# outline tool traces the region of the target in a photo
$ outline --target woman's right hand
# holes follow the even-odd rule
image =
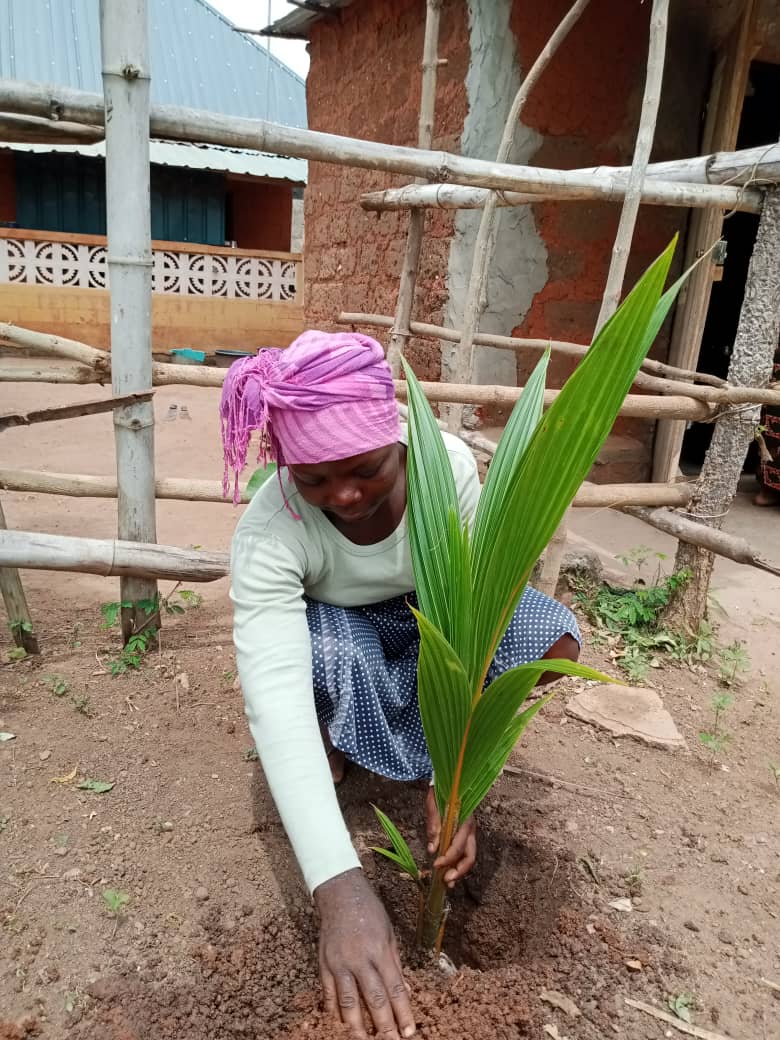
[[[314,890],[314,900],[321,918],[319,962],[326,1009],[349,1027],[355,1040],[367,1040],[360,999],[370,1012],[377,1035],[388,1040],[411,1037],[416,1031],[407,987],[403,978],[396,942],[386,911],[360,869],[352,869],[329,880]]]

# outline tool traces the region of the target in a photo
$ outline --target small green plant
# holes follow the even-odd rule
[[[123,891],[110,888],[102,890],[102,897],[107,911],[114,920],[114,926],[112,937],[116,934],[117,928],[124,916],[124,911],[130,900],[130,895]]]
[[[722,685],[730,687],[737,683],[739,674],[750,670],[750,657],[743,642],[736,639],[733,643],[721,648],[719,652],[720,664],[719,680]]]
[[[104,629],[108,629],[116,625],[122,609],[131,609],[134,603],[127,601],[120,602],[107,602],[100,605],[100,611],[103,618],[103,623],[101,627]]]
[[[10,817],[5,815],[0,815],[0,833],[5,831],[10,821]]]
[[[259,756],[256,747],[252,746],[244,751],[242,757],[244,762],[251,762],[259,760]]]
[[[641,895],[643,886],[644,872],[642,867],[637,864],[632,867],[623,877],[623,881],[629,893],[632,897]]]
[[[33,626],[30,621],[21,619],[13,619],[8,622],[8,626],[15,639],[19,637],[23,634],[28,634],[33,632]]]
[[[44,677],[50,691],[54,696],[61,697],[65,695],[71,687],[68,681],[61,675],[55,674]]]
[[[615,656],[616,662],[632,683],[645,681],[649,668],[658,666],[657,653],[662,652],[671,653],[678,657],[682,653],[681,646],[685,644],[685,653],[692,657],[695,649],[684,637],[676,636],[663,627],[661,621],[662,613],[676,591],[690,579],[690,572],[683,570],[659,579],[655,584],[648,585],[638,582],[628,589],[602,584],[596,587],[581,584],[575,587],[575,598],[595,627],[597,640],[606,641],[609,636],[618,637],[619,652]]]
[[[71,704],[76,712],[88,718],[93,718],[95,714],[90,697],[84,693],[84,695],[71,697]]]
[[[714,693],[711,703],[713,713],[713,724],[711,732],[700,732],[699,740],[710,752],[710,766],[714,765],[715,757],[725,751],[731,739],[730,735],[722,729],[722,716],[733,705],[733,697],[723,693]]]
[[[231,669],[225,669],[222,673],[222,678],[225,683],[232,683],[235,678],[236,674],[235,670]]]
[[[500,774],[518,738],[552,694],[525,703],[545,671],[611,681],[588,668],[567,660],[540,660],[509,669],[487,686],[486,676],[535,564],[558,525],[612,427],[626,393],[676,297],[683,280],[662,293],[674,249],[673,243],[646,273],[599,332],[588,351],[544,417],[544,380],[550,352],[536,365],[510,417],[488,472],[473,523],[463,522],[449,457],[433,413],[411,368],[404,361],[409,403],[409,439],[407,462],[409,537],[419,609],[414,611],[420,635],[417,678],[420,714],[433,769],[435,796],[442,822],[437,855],[448,852],[458,828],[475,812]],[[447,887],[442,868],[434,868],[424,884],[417,934],[422,948],[439,954],[447,913]],[[390,859],[413,876],[421,877],[402,835],[381,815],[377,816],[392,845]]]
[[[107,662],[110,674],[115,677],[128,671],[140,669],[143,657],[153,646],[158,630],[153,626],[146,630],[131,636],[117,658],[112,659]]]
[[[14,662],[21,661],[27,658],[28,654],[24,647],[13,647],[7,651],[7,654],[9,661]]]
[[[674,637],[674,644],[670,651],[673,658],[690,666],[699,663],[703,663],[711,660],[716,648],[715,634],[712,625],[707,621],[703,619],[696,634],[689,638],[682,634]]]
[[[776,785],[780,790],[780,765],[769,763],[769,769],[774,779]]]
[[[690,1024],[692,1020],[691,1011],[695,1004],[695,998],[690,994],[684,992],[677,995],[670,995],[667,1001],[667,1004],[672,1013],[680,1020]]]
[[[616,554],[615,558],[622,562],[626,567],[634,565],[640,573],[647,560],[653,559],[657,561],[657,571],[654,584],[658,582],[660,575],[660,564],[668,558],[667,554],[653,550],[651,547],[640,545],[629,550],[625,553],[621,554]]]

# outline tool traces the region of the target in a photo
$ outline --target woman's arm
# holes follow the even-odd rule
[[[302,582],[304,564],[290,548],[273,536],[239,530],[234,538],[231,565],[234,635],[238,668],[249,724],[273,798],[310,892],[329,879],[360,865],[338,805],[318,726],[313,694],[311,653]]]

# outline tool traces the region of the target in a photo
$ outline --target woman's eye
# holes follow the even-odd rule
[[[362,470],[358,471],[355,475],[360,479],[371,479],[376,476],[381,468],[381,466],[377,466],[367,470]]]

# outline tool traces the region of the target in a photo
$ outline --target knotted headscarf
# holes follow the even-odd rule
[[[233,471],[233,501],[239,503],[238,476],[246,464],[248,446],[253,431],[260,431],[259,462],[274,461],[279,466],[337,461],[377,449],[400,440],[400,423],[391,373],[380,343],[362,334],[306,331],[286,349],[266,348],[254,356],[239,360],[230,367],[224,381],[220,410],[225,467],[222,492],[227,496]]]

